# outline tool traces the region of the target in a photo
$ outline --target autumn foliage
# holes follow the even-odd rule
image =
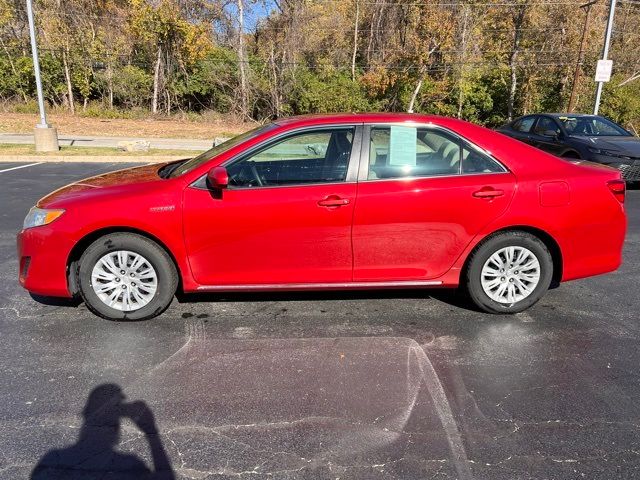
[[[537,111],[565,111],[568,106],[576,67],[580,70],[576,90],[576,111],[590,112],[593,107],[594,69],[602,49],[609,1],[601,0],[591,7],[585,38],[582,62],[578,65],[581,36],[587,13],[580,0],[433,0],[276,0],[261,2],[243,0],[35,0],[35,7],[45,94],[49,105],[74,111],[116,117],[138,112],[192,115],[209,111],[234,114],[239,118],[259,121],[284,115],[338,111],[415,111],[455,116],[488,125],[498,125],[510,117]],[[636,128],[640,122],[640,80],[633,80],[640,72],[640,1],[619,0],[611,52],[615,75],[604,91],[602,113]],[[35,94],[24,0],[0,0],[0,97],[8,108],[31,108]]]

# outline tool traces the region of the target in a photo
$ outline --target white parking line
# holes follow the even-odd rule
[[[38,162],[29,164],[25,165],[22,165],[6,169],[0,170],[0,173],[2,173],[14,170],[19,169],[25,168],[37,165],[44,163],[45,162]]]

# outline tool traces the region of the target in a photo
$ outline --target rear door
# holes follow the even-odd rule
[[[530,115],[521,118],[513,122],[510,127],[510,135],[515,138],[526,143],[532,144],[533,141],[531,131],[536,120],[536,116]]]
[[[515,177],[486,153],[466,142],[452,132],[434,126],[418,127],[375,125],[364,129],[364,141],[369,143],[368,154],[361,161],[353,229],[354,281],[417,281],[437,278],[448,271],[475,235],[486,225],[502,214],[509,204],[515,189]]]
[[[550,153],[560,156],[565,151],[566,147],[561,138],[562,133],[560,127],[553,118],[546,116],[539,116],[533,129],[532,140],[533,138],[533,146]]]
[[[229,175],[229,187],[221,192],[209,191],[201,181],[184,190],[184,234],[191,268],[197,283],[212,288],[233,285],[281,285],[285,284],[350,282],[352,277],[351,227],[356,193],[357,165],[350,163],[352,149],[359,156],[361,127],[348,125],[307,129],[270,141],[225,165]]]

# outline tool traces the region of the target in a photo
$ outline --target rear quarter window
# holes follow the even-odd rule
[[[513,129],[520,132],[526,133],[530,132],[536,117],[526,117],[516,121],[512,126]]]

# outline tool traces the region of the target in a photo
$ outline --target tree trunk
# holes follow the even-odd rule
[[[12,71],[15,78],[19,78],[19,76],[17,72],[13,61],[8,49],[7,48],[3,40],[0,37],[0,42],[7,56]],[[22,96],[25,103],[29,102],[28,101],[28,98],[22,86],[18,86],[19,90]]]
[[[513,37],[513,46],[509,60],[509,69],[511,73],[511,85],[509,88],[509,98],[507,101],[507,116],[509,121],[513,120],[516,100],[516,93],[518,86],[518,74],[517,70],[518,54],[520,47],[520,42],[522,39],[522,27],[524,23],[524,18],[527,12],[528,0],[526,0],[518,9],[513,19],[513,25],[515,29]]]
[[[113,109],[113,68],[111,64],[109,64],[107,70],[107,84],[108,88],[109,106],[110,109]]]
[[[514,28],[515,28],[513,45],[509,61],[510,75],[510,87],[508,101],[508,120],[511,121],[514,116],[514,109],[517,86],[517,60],[522,33],[522,28],[527,10],[528,1],[521,5],[514,17]]]
[[[158,98],[159,92],[160,74],[160,70],[162,58],[162,52],[160,44],[158,47],[157,56],[154,69],[153,93],[152,102],[152,113],[155,114],[158,112]]]
[[[429,50],[426,56],[425,61],[421,68],[421,74],[412,94],[407,110],[408,113],[413,113],[414,109],[415,102],[426,77],[428,72],[427,64],[431,56],[435,51],[438,48],[439,44],[436,44]]]
[[[281,112],[281,108],[279,79],[275,61],[275,51],[273,43],[271,47],[270,57],[269,59],[270,63],[272,78],[272,85],[271,92],[274,111],[275,116],[278,117]]]
[[[426,72],[420,76],[420,77],[412,94],[407,110],[408,113],[413,113],[414,105],[422,85],[426,76]]]
[[[241,113],[242,117],[248,117],[248,97],[245,66],[246,61],[244,45],[244,7],[243,0],[237,0],[238,16],[238,44],[237,48],[238,52],[240,83],[241,109]]]
[[[379,13],[377,17],[376,24],[374,31],[375,45],[379,52],[376,52],[381,60],[384,61],[386,57],[386,52],[387,42],[383,33],[381,41],[379,33],[383,31],[382,26],[382,22],[388,18],[385,15],[385,11],[388,4],[384,2],[380,4],[380,9]]]
[[[353,45],[352,58],[351,67],[351,71],[352,81],[355,81],[355,66],[357,50],[358,42],[358,33],[359,11],[359,0],[355,0],[355,6],[356,8],[355,15]]]
[[[67,88],[67,96],[69,108],[72,115],[76,114],[75,113],[75,105],[72,85],[68,60],[67,53],[65,49],[63,49],[62,54],[63,64],[65,77]]]
[[[468,13],[468,9],[463,6],[462,21],[462,25],[460,35],[460,76],[458,82],[457,117],[458,119],[462,118],[462,114],[464,102],[465,63],[466,59],[467,33]]]
[[[370,24],[368,41],[366,55],[367,67],[370,68],[371,58],[371,53],[373,44],[374,34],[374,25],[376,18],[377,9],[374,8],[373,12],[371,15],[371,19]]]
[[[567,112],[570,113],[574,110],[577,100],[577,94],[580,78],[580,71],[586,45],[587,31],[588,33],[589,18],[590,10],[592,5],[586,5],[585,17],[582,31],[580,44],[577,61],[575,66],[573,82]]]

